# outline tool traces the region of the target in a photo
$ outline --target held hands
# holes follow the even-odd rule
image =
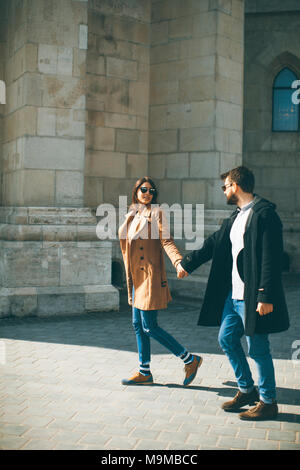
[[[188,274],[181,265],[179,262],[176,268],[177,272],[177,277],[179,278],[183,278],[187,276],[188,276]]]
[[[261,316],[266,315],[272,312],[273,310],[273,304],[267,303],[258,302],[257,308],[256,310]]]

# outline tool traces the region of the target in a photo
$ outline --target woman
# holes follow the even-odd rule
[[[153,384],[153,377],[150,371],[150,338],[153,338],[183,360],[185,367],[185,374],[184,385],[189,385],[195,377],[198,369],[202,362],[202,358],[191,354],[168,333],[157,325],[158,309],[165,309],[171,298],[166,275],[164,259],[162,248],[165,250],[180,277],[182,277],[184,271],[180,264],[182,257],[169,233],[169,229],[163,213],[157,204],[157,189],[153,181],[148,177],[142,177],[136,183],[132,192],[132,204],[125,219],[119,230],[120,243],[125,267],[128,292],[128,303],[132,305],[133,317],[133,325],[137,340],[140,366],[139,371],[131,378],[122,380],[123,385]]]

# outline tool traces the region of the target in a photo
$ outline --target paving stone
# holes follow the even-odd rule
[[[237,413],[225,413],[221,408],[222,403],[235,395],[237,387],[235,378],[227,359],[217,344],[218,328],[190,327],[196,324],[200,306],[182,305],[174,300],[168,310],[160,312],[160,325],[184,343],[192,352],[203,354],[204,362],[194,382],[188,387],[182,387],[182,363],[157,343],[152,342],[152,365],[156,385],[141,387],[125,387],[120,383],[123,377],[134,372],[138,366],[135,337],[131,325],[131,312],[125,307],[119,312],[101,312],[85,316],[46,319],[32,318],[12,318],[0,320],[1,338],[6,347],[6,363],[1,366],[0,391],[0,449],[92,449],[118,450],[241,449],[282,449],[299,450],[300,417],[299,394],[299,365],[291,360],[291,344],[300,337],[298,322],[299,293],[292,287],[287,290],[287,299],[291,315],[291,328],[282,334],[270,336],[277,380],[279,415],[274,421],[250,422],[240,420]],[[254,361],[248,360],[256,382],[257,376]]]

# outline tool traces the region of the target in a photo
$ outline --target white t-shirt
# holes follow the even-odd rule
[[[241,208],[239,213],[236,218],[232,226],[230,233],[230,238],[232,245],[232,256],[233,260],[232,277],[232,298],[239,300],[244,300],[244,283],[240,277],[238,272],[237,265],[237,259],[240,252],[244,247],[244,237],[245,229],[248,218],[250,214],[250,209],[253,205],[253,200],[252,202]]]

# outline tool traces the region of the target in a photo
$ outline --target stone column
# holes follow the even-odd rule
[[[111,243],[99,241],[96,236],[96,218],[89,208],[84,208],[85,124],[86,97],[85,84],[87,41],[87,0],[33,0],[21,2],[14,0],[7,2],[7,38],[5,68],[5,76],[7,88],[7,101],[4,118],[3,155],[3,206],[0,211],[1,271],[0,315],[38,315],[67,314],[118,309],[118,291],[111,286]]]
[[[244,0],[152,0],[152,38],[150,62],[150,77],[149,172],[159,184],[160,200],[169,204],[177,203],[204,204],[205,210],[205,232],[206,236],[218,228],[222,219],[229,215],[226,209],[226,201],[221,190],[220,173],[242,164],[243,98],[244,29]],[[203,294],[200,287],[202,281],[206,282],[209,265],[199,269],[198,276],[188,277],[184,292],[190,292],[196,297]],[[173,290],[182,293],[182,285],[177,280],[173,269],[168,262],[170,284]],[[177,244],[181,251],[185,253],[185,244],[179,240]]]
[[[242,159],[242,134],[243,52],[244,4],[243,0],[166,0],[152,2],[152,42],[150,64],[151,75],[150,94],[150,121],[149,166],[152,176],[161,180],[161,195],[166,202],[203,203],[207,209],[221,209],[225,207],[224,198],[220,188],[219,174],[241,163]]]

